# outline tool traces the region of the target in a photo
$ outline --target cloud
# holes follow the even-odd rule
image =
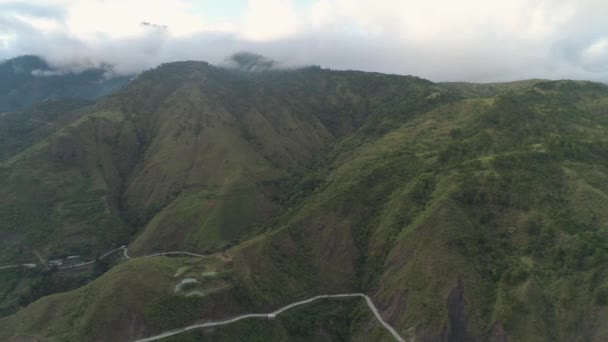
[[[425,0],[313,0],[306,3],[287,0],[248,0],[243,14],[217,21],[205,16],[205,11],[196,11],[193,2],[185,0],[30,0],[25,4],[0,0],[0,57],[6,58],[27,53],[43,55],[53,65],[60,68],[86,67],[113,64],[115,72],[121,74],[136,73],[164,62],[191,59],[222,63],[226,57],[240,51],[250,51],[271,57],[286,65],[320,65],[325,67],[417,75],[436,81],[504,81],[534,77],[558,79],[569,78],[608,81],[608,23],[605,19],[608,3],[603,0],[520,0],[498,1],[465,0],[457,1]],[[167,26],[166,31],[144,26],[141,22]]]
[[[603,38],[596,41],[583,51],[582,56],[583,67],[591,72],[604,72],[608,71],[608,36],[607,38]]]
[[[298,31],[298,17],[294,8],[290,1],[284,0],[250,0],[248,6],[247,14],[240,32],[244,39],[259,41],[275,40],[288,37],[294,34]]]
[[[0,12],[10,12],[25,15],[36,18],[63,18],[65,14],[64,7],[53,5],[53,1],[45,2],[40,2],[32,1],[28,2],[18,1],[0,1]]]
[[[66,74],[67,72],[60,70],[46,70],[36,69],[31,72],[32,75],[37,76],[46,77],[62,75]]]

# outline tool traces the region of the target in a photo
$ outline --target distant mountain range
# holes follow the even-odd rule
[[[21,56],[0,63],[0,112],[12,111],[23,109],[35,103],[46,100],[73,99],[96,99],[111,93],[127,84],[133,76],[125,76],[115,77],[109,68],[90,68],[80,71],[74,71],[54,69],[42,58],[35,56]]]

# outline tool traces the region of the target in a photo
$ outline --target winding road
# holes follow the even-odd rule
[[[121,246],[121,247],[111,250],[100,256],[99,259],[101,260],[117,252],[122,251],[123,251],[123,255],[127,260],[131,258],[128,255],[128,248],[125,246]],[[89,265],[95,263],[96,259],[91,261],[85,262],[69,266],[66,266],[58,267],[59,270],[65,269],[69,269]]]
[[[33,264],[28,263],[24,264],[19,264],[2,266],[1,265],[0,270],[7,269],[15,268],[20,267],[33,268],[37,266],[37,264]]]
[[[119,251],[124,250],[124,255],[126,259],[130,259],[128,255],[126,246],[121,246],[121,247],[111,250],[99,257],[99,259],[103,259],[110,255]],[[20,267],[33,268],[40,264],[32,263],[25,263],[23,264],[18,264],[12,265],[0,266],[0,270]],[[93,261],[83,262],[78,264],[67,266],[61,266],[56,269],[60,269],[58,270],[80,267],[92,264],[96,261],[92,260]]]
[[[384,328],[389,331],[396,341],[405,342],[405,340],[398,334],[396,330],[383,319],[370,297],[363,293],[345,293],[347,294],[318,295],[305,300],[295,302],[282,307],[270,313],[255,313],[242,315],[226,320],[196,324],[173,330],[154,336],[134,341],[137,342],[144,342],[155,341],[196,329],[227,325],[246,319],[253,318],[271,319],[284,312],[295,307],[307,304],[322,299],[354,298],[359,297],[364,299],[367,305]],[[173,255],[183,255],[192,257],[205,258],[210,256],[183,251],[173,251],[169,252],[157,253],[141,256],[141,258],[146,258]],[[122,251],[124,259],[129,260],[134,258],[129,256],[127,246],[121,246],[121,247],[113,249],[100,256],[99,259],[103,259],[117,252]],[[35,268],[38,264],[16,264],[12,265],[0,266],[0,270],[19,267]],[[85,266],[94,263],[95,260],[69,266],[58,267],[58,269],[67,269]]]
[[[155,253],[147,255],[141,256],[141,258],[146,258],[163,256],[180,255],[202,258],[207,258],[211,257],[207,255],[203,255],[185,251],[173,251],[171,252],[167,252]],[[100,256],[99,259],[103,259],[117,252],[122,251],[124,259],[128,260],[132,259],[128,253],[128,249],[126,246],[122,246],[111,250]],[[39,264],[31,263],[26,263],[24,264],[16,264],[12,265],[0,266],[0,270],[21,267],[34,268]],[[75,268],[89,265],[95,263],[95,259],[90,261],[84,262],[68,266],[61,266],[56,269],[60,269],[59,270]]]
[[[405,340],[397,333],[395,329],[386,322],[381,316],[377,308],[374,304],[370,297],[362,293],[348,293],[346,294],[320,295],[304,300],[292,303],[270,313],[254,314],[246,314],[225,320],[191,325],[186,327],[173,330],[154,336],[134,341],[135,342],[144,342],[155,341],[196,329],[227,325],[246,319],[253,318],[271,319],[287,310],[316,301],[320,299],[326,299],[347,298],[360,297],[365,299],[366,303],[371,310],[378,321],[389,331],[396,341],[405,342]]]
[[[65,269],[69,269],[89,265],[95,263],[95,259],[91,261],[85,262],[69,266],[66,266],[58,267],[59,270]],[[121,247],[111,250],[99,257],[100,260],[106,258],[106,257],[119,251],[126,251],[123,253],[126,253],[127,249],[127,247],[125,246],[121,246]],[[123,254],[126,255],[126,259],[129,259],[128,254],[127,254]]]

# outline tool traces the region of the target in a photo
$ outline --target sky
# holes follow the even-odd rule
[[[134,74],[166,62],[182,60],[202,60],[221,65],[232,53],[247,51],[271,57],[287,67],[314,65],[335,69],[350,69],[415,75],[435,81],[497,82],[531,78],[580,79],[608,82],[608,0],[155,0],[0,0],[0,60],[26,54],[39,54],[60,70],[75,71],[103,64],[112,64],[116,74]]]

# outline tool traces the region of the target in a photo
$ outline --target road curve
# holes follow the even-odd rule
[[[99,257],[99,259],[103,259],[108,256],[116,252],[123,250],[127,251],[127,247],[125,246],[121,246],[121,247],[111,250]]]
[[[270,313],[258,314],[246,314],[225,320],[192,325],[182,328],[172,330],[158,335],[134,341],[135,342],[146,342],[155,341],[189,331],[197,329],[226,325],[231,324],[244,319],[253,318],[263,318],[268,319],[284,312],[285,311],[298,306],[307,304],[317,300],[327,298],[331,299],[340,298],[347,298],[360,297],[365,299],[366,303],[371,310],[378,321],[389,331],[396,341],[405,342],[405,340],[398,334],[394,328],[384,321],[370,297],[362,293],[348,293],[346,294],[320,295],[304,300],[292,303]]]
[[[57,268],[60,270],[65,269],[69,269],[89,265],[95,263],[96,259],[91,261],[85,262],[69,266],[63,266]],[[128,247],[124,246],[120,246],[122,247],[116,248],[107,252],[99,257],[100,260],[103,259],[112,254],[122,250],[126,253]],[[128,260],[128,256],[127,254],[127,258]]]
[[[142,256],[142,258],[156,257],[160,256],[173,255],[183,255],[195,257],[204,258],[210,257],[206,255],[202,255],[194,253],[183,251],[174,251],[172,252],[167,252],[150,254],[148,255]]]

